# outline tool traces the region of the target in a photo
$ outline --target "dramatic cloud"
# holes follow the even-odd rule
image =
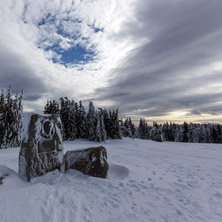
[[[134,118],[143,117],[154,117],[173,120],[180,117],[185,120],[194,118],[197,115],[216,114],[221,115],[222,111],[221,107],[222,101],[222,52],[221,48],[222,44],[222,16],[221,12],[222,8],[222,2],[218,1],[175,1],[171,0],[161,1],[156,0],[154,1],[140,1],[136,8],[135,18],[133,22],[129,21],[118,35],[118,38],[128,37],[139,43],[138,46],[129,53],[119,66],[113,72],[115,75],[110,86],[97,91],[98,98],[104,101],[108,99],[114,102],[125,114]]]
[[[115,0],[106,1],[102,0],[52,0],[23,0],[19,1],[3,0],[0,3],[0,25],[1,29],[0,42],[0,88],[7,88],[9,83],[16,92],[23,88],[25,92],[25,110],[42,110],[47,99],[57,99],[61,96],[66,96],[79,100],[93,99],[95,103],[102,106],[119,107],[122,117],[131,116],[135,121],[142,117],[151,120],[163,121],[167,120],[180,121],[186,120],[199,121],[222,121],[222,48],[222,2],[218,0],[126,0],[121,1]]]
[[[122,24],[132,16],[132,11],[131,0],[126,4],[120,4],[117,0],[113,0],[105,2],[103,0],[95,1],[88,0],[84,1],[79,0],[71,1],[25,0],[18,1],[8,0],[2,0],[0,3],[0,23],[1,29],[0,44],[0,67],[1,87],[5,89],[10,82],[14,90],[24,89],[25,93],[25,110],[37,109],[41,110],[47,99],[57,99],[61,96],[67,96],[78,100],[91,98],[93,93],[97,88],[108,85],[108,75],[110,71],[129,50],[133,48],[130,44],[128,40],[122,39],[113,41],[112,36],[119,31]]]

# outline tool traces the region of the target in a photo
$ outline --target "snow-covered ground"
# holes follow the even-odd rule
[[[131,222],[155,222],[181,222],[185,221],[192,222],[222,222],[222,145],[204,144],[171,143],[167,142],[161,143],[143,140],[122,139],[124,140],[111,140],[102,144],[107,148],[110,167],[108,178],[103,179],[86,176],[77,171],[71,170],[64,175],[57,172],[52,172],[42,177],[35,179],[30,183],[22,181],[17,175],[18,169],[18,157],[19,149],[12,149],[0,150],[0,175],[7,174],[0,188],[0,222],[7,222],[101,222]],[[98,143],[79,140],[72,142],[64,142],[65,150],[96,146]]]

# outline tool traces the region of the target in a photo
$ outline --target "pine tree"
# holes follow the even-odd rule
[[[150,134],[150,129],[146,121],[144,120],[146,119],[140,119],[140,121],[137,132],[137,137],[141,139],[151,139]]]
[[[44,114],[59,114],[59,105],[55,100],[51,101],[47,100],[47,103],[44,108]]]
[[[212,125],[211,130],[211,142],[214,143],[218,143],[218,137],[216,127],[215,125]]]
[[[107,139],[112,138],[112,122],[110,116],[110,112],[109,112],[105,109],[102,110],[101,108],[101,110],[103,114],[104,123],[106,132],[107,134],[107,138],[109,138]]]
[[[125,118],[124,124],[124,128],[123,135],[124,137],[128,137],[133,138],[132,133],[130,122],[131,121],[127,118],[126,120]]]
[[[77,120],[76,115],[76,108],[75,104],[77,104],[72,100],[70,101],[68,101],[68,118],[69,120],[67,126],[67,133],[68,131],[67,139],[70,140],[76,140],[74,139],[78,138]]]
[[[66,140],[73,140],[78,137],[77,136],[76,118],[76,114],[75,103],[73,100],[71,101],[66,97],[62,98],[61,96],[60,101],[61,101],[60,110],[60,117],[62,122],[63,128],[63,139]]]
[[[0,148],[1,148],[5,147],[6,143],[5,138],[6,140],[6,131],[5,127],[6,121],[5,103],[5,99],[4,92],[3,89],[0,97]]]
[[[111,122],[111,126],[110,137],[112,139],[121,139],[122,137],[121,138],[121,133],[120,124],[118,116],[118,109],[114,110],[113,109],[113,112],[110,111],[109,113]]]
[[[87,115],[87,136],[89,140],[94,141],[95,141],[95,131],[98,123],[97,122],[95,110],[92,100],[91,102],[90,100],[89,105],[89,109]]]
[[[184,122],[183,127],[183,132],[181,140],[181,142],[188,142],[189,138],[189,136],[188,123],[186,122]]]
[[[0,97],[0,148],[15,147],[16,147],[20,146],[21,140],[22,119],[22,111],[23,113],[22,104],[22,98],[23,92],[19,95],[15,95],[14,99],[11,92],[11,88],[9,85],[8,92],[5,97],[3,90]]]
[[[217,141],[218,143],[222,143],[222,128],[220,124],[218,124],[216,125],[217,135]]]
[[[87,136],[87,127],[86,114],[84,106],[83,106],[81,101],[79,101],[78,116],[79,120],[78,118],[78,126],[79,134],[79,138],[86,138]]]
[[[130,117],[129,120],[129,125],[131,130],[132,138],[136,137],[135,136],[136,128],[131,119]]]
[[[20,146],[21,140],[22,122],[22,114],[23,110],[22,103],[23,93],[22,91],[20,95],[16,95],[14,100],[13,101],[13,117],[14,121],[13,128],[13,132],[12,147],[16,147]]]
[[[153,141],[162,142],[164,141],[162,130],[162,126],[158,126],[157,123],[154,123],[152,128],[151,131],[151,138]]]
[[[101,111],[97,111],[96,114],[96,127],[95,132],[94,141],[99,142],[105,141],[107,138],[104,122],[103,115],[102,111],[100,110]]]
[[[101,137],[102,142],[103,141],[107,140],[107,134],[104,121],[104,114],[102,109],[100,108],[99,107],[98,116],[99,114],[100,123]]]
[[[97,142],[101,142],[102,141],[101,128],[100,120],[98,112],[96,112],[95,117],[95,123],[96,127],[95,128],[95,132],[94,139],[93,140]]]
[[[120,119],[120,127],[121,137],[124,137],[124,133],[125,129],[124,123],[122,119]]]

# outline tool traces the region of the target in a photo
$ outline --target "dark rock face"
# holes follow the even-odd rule
[[[107,152],[105,147],[101,146],[97,147],[80,150],[67,151],[65,155],[65,168],[66,170],[73,169],[80,171],[85,174],[88,175],[96,177],[106,178],[107,176],[108,171],[109,167],[107,160]]]
[[[29,125],[27,125],[27,128],[24,133],[24,137],[22,138],[22,142],[21,149],[19,155],[19,173],[20,177],[28,179],[28,182],[32,178],[41,176],[45,174],[50,171],[57,169],[61,170],[63,165],[63,148],[61,132],[61,122],[60,118],[58,114],[54,114],[49,116],[41,116],[37,114],[33,114],[30,119]]]

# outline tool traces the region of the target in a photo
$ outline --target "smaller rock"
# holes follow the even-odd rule
[[[65,155],[65,170],[74,169],[80,171],[85,174],[88,175],[96,177],[106,178],[107,176],[108,171],[109,167],[107,160],[107,152],[105,147],[101,146],[97,147],[89,148],[86,149],[78,150],[67,151]]]

